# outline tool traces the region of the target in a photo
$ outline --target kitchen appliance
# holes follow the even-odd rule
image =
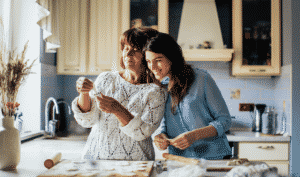
[[[266,107],[265,111],[262,116],[262,133],[267,134],[273,135],[277,134],[277,113],[274,107],[275,106],[269,106],[267,107]]]
[[[252,114],[253,115],[252,130],[254,132],[261,132],[262,130],[262,114],[263,114],[266,107],[266,104],[255,104],[254,106],[254,110]]]

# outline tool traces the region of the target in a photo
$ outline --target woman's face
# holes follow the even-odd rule
[[[138,50],[139,49],[134,48],[131,46],[126,44],[124,47],[122,54],[123,56],[123,62],[126,69],[134,70],[136,71],[140,69],[141,69],[142,61],[143,56],[142,51]]]
[[[145,57],[147,62],[148,68],[152,71],[155,76],[156,79],[160,81],[162,81],[162,80],[165,76],[169,76],[169,72],[171,67],[171,63],[164,55],[159,53],[155,53],[151,51],[146,51],[145,53]]]

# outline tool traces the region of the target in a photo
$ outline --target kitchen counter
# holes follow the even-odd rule
[[[231,131],[231,133],[227,135],[228,141],[231,142],[290,142],[290,136],[274,135],[276,136],[270,135],[266,135],[249,131]]]
[[[44,167],[44,161],[49,158],[54,154],[52,153],[61,152],[62,154],[62,159],[79,160],[81,159],[81,152],[83,149],[86,142],[86,136],[70,136],[66,138],[52,139],[43,139],[43,137],[38,138],[21,144],[21,158],[20,162],[15,171],[4,171],[0,170],[0,176],[7,177],[35,177],[48,171],[48,169]],[[223,172],[209,172],[206,176],[223,176],[227,173]],[[159,176],[154,168],[151,176]]]
[[[52,139],[43,139],[43,137],[38,138],[21,144],[21,159],[16,171],[0,171],[0,177],[35,177],[47,171],[48,169],[44,167],[44,161],[52,156],[53,153],[60,152],[62,153],[62,159],[81,159],[81,152],[86,142],[86,136],[71,136],[66,138]]]
[[[48,158],[50,158],[53,153],[60,152],[62,153],[62,159],[68,159],[77,160],[81,159],[81,153],[87,140],[87,136],[70,136],[65,138],[53,139],[44,139],[41,137],[21,144],[21,160],[18,166],[16,171],[12,171],[8,172],[0,170],[0,176],[11,177],[34,177],[46,172],[48,169],[44,167],[44,161]],[[251,132],[239,131],[232,131],[232,134],[227,135],[229,142],[245,142],[249,141],[262,142],[290,142],[290,137],[278,136],[265,136]],[[226,173],[212,173],[208,176],[222,176]],[[155,175],[155,171],[152,176]],[[160,157],[156,159],[161,159]]]

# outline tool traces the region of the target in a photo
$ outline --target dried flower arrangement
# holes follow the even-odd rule
[[[16,110],[19,105],[16,101],[17,95],[20,87],[24,82],[26,78],[31,72],[30,72],[34,62],[36,61],[36,59],[28,66],[29,59],[25,61],[25,55],[27,51],[28,41],[25,45],[23,51],[19,54],[17,56],[15,50],[12,51],[7,49],[5,38],[3,21],[0,17],[0,27],[1,25],[0,32],[0,94],[1,98],[0,102],[0,106],[3,116],[12,116],[15,114]]]

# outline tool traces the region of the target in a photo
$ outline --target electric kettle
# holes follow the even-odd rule
[[[266,104],[255,104],[254,106],[254,110],[252,114],[253,115],[252,130],[254,132],[261,132],[262,130],[262,114],[263,114],[266,107]]]

